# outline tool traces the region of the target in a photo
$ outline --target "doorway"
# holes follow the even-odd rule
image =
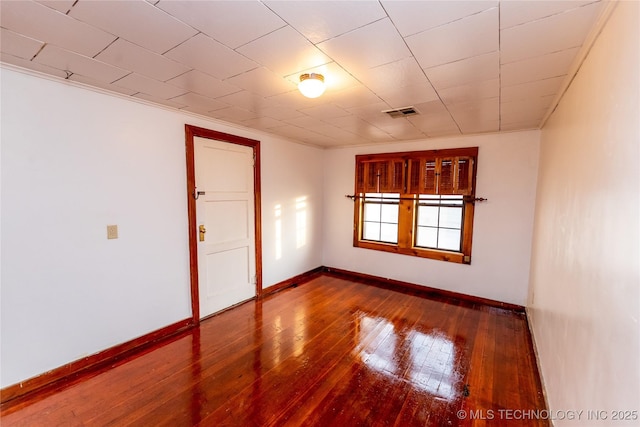
[[[186,139],[187,181],[192,312],[194,324],[201,319],[232,306],[260,295],[262,291],[260,205],[260,145],[259,141],[193,126],[185,125]]]

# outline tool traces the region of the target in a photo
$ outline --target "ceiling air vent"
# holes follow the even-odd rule
[[[412,106],[408,106],[410,107],[406,107],[388,110],[382,111],[382,112],[387,114],[393,118],[405,117],[419,114],[417,110]]]

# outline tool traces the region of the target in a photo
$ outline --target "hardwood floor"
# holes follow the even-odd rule
[[[544,420],[545,408],[524,314],[469,302],[420,297],[324,274],[310,282],[243,305],[203,321],[200,326],[120,362],[109,368],[28,400],[6,404],[0,413],[2,426],[126,426],[413,426],[550,425]]]

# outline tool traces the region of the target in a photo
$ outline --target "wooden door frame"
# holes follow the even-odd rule
[[[195,191],[195,166],[194,137],[200,137],[240,145],[252,147],[254,156],[254,191],[255,245],[256,287],[256,299],[262,295],[262,263],[261,216],[260,141],[208,129],[186,124],[185,130],[186,163],[187,185],[187,200],[189,236],[190,283],[193,324],[198,324],[200,320],[198,269],[198,244]]]

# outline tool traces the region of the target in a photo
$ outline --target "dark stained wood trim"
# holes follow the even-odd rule
[[[273,285],[263,290],[262,297],[268,296],[287,288],[290,287],[299,285],[309,281],[319,276],[325,271],[325,267],[321,266],[316,268],[300,274],[288,279]]]
[[[198,128],[189,125],[185,125],[186,172],[187,176],[187,199],[188,221],[189,256],[190,272],[190,286],[192,317],[194,323],[200,322],[199,303],[198,270],[197,243],[196,205],[195,203],[195,174],[194,151],[194,130]]]
[[[262,254],[261,221],[261,172],[260,141],[199,127],[185,124],[185,134],[187,177],[187,205],[189,229],[189,250],[191,278],[190,282],[191,290],[191,299],[193,320],[196,324],[200,322],[198,282],[197,237],[197,228],[195,194],[195,172],[194,149],[194,137],[199,137],[251,147],[254,154],[254,201],[255,235],[256,291],[256,297],[260,297],[262,293]]]
[[[523,306],[455,292],[438,289],[430,287],[397,280],[384,278],[377,276],[329,267],[324,267],[324,271],[332,275],[363,283],[420,295],[430,297],[452,299],[504,309],[524,314],[525,310]]]
[[[14,401],[22,400],[22,398],[30,398],[36,394],[44,393],[51,388],[58,388],[80,377],[112,364],[116,361],[138,352],[163,340],[193,327],[194,323],[190,317],[142,336],[78,360],[72,362],[21,382],[4,388],[0,390],[0,402],[3,406],[12,405]]]
[[[469,147],[465,148],[442,149],[400,152],[393,152],[370,154],[364,154],[356,155],[356,163],[359,161],[371,161],[384,160],[393,158],[404,159],[409,159],[415,157],[427,158],[432,157],[446,157],[469,156],[477,157],[478,153],[478,147]]]

